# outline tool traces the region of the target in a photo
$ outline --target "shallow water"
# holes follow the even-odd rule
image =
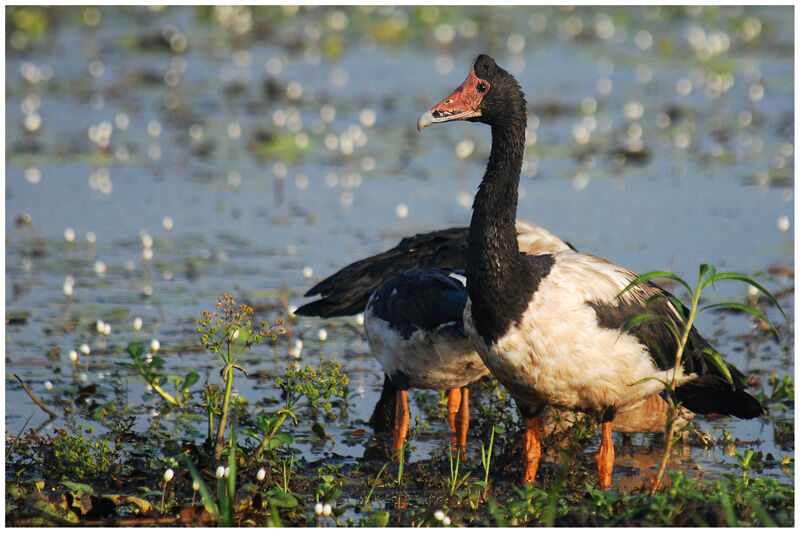
[[[711,10],[476,8],[432,12],[387,6],[370,12],[358,9],[266,9],[250,12],[251,28],[239,35],[226,24],[228,11],[215,11],[207,23],[199,10],[101,9],[98,24],[80,8],[53,12],[42,40],[6,49],[6,434],[37,426],[46,419],[11,376],[17,373],[47,402],[46,380],[53,381],[57,393],[70,387],[75,376],[67,352],[87,342],[93,353],[80,359],[86,382],[109,394],[116,372],[127,378],[128,400],[137,407],[139,429],[150,427],[160,400],[118,364],[129,341],[159,339],[170,372],[181,375],[191,369],[217,380],[219,364],[198,349],[194,319],[226,290],[240,300],[272,309],[257,318],[273,321],[281,315],[278,294],[285,290],[294,306],[313,283],[355,260],[391,247],[404,235],[469,223],[471,201],[489,151],[488,129],[463,122],[416,133],[416,118],[461,82],[473,57],[485,50],[513,71],[526,92],[529,105],[529,137],[518,212],[577,246],[638,271],[670,270],[692,281],[701,262],[752,275],[775,293],[793,321],[793,279],[773,269],[794,269],[793,17],[791,7]],[[354,319],[316,320],[300,318],[291,329],[305,343],[300,362],[318,362],[320,355],[342,361],[355,391],[350,418],[367,420],[383,380]],[[771,374],[794,374],[793,326],[782,325],[786,350],[757,334],[751,320],[728,314],[706,314],[699,327],[729,361],[766,384]],[[779,459],[788,454],[773,442],[774,421],[794,418],[793,408],[760,421],[698,420],[703,429],[721,428]],[[299,443],[308,460],[330,452],[360,458],[370,434],[344,443],[345,428],[327,428],[337,440],[322,447]],[[263,347],[243,360],[250,373],[279,374],[289,362],[284,338],[278,348]],[[687,463],[711,476],[735,470],[736,458],[692,448]],[[272,378],[237,379],[238,392],[252,401],[277,394]],[[416,460],[439,448],[445,427],[440,418],[417,441]],[[745,286],[720,283],[709,299],[746,301]],[[153,239],[151,260],[143,259],[143,232]],[[94,332],[97,319],[112,324],[109,337]],[[75,278],[71,297],[62,292],[66,276]],[[135,316],[144,319],[141,332],[131,328]],[[775,309],[761,306],[775,322],[780,319]],[[764,472],[789,480],[776,466]],[[165,34],[172,44],[149,46]],[[74,243],[65,241],[65,229],[74,229]],[[323,326],[329,335],[323,343],[316,336]],[[396,41],[386,28],[402,28]]]

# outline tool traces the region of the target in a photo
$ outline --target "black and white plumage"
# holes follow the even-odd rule
[[[487,374],[487,370],[468,339],[463,326],[463,311],[468,297],[464,284],[438,269],[410,269],[384,283],[373,293],[366,308],[364,319],[365,333],[374,357],[379,361],[396,388],[420,388],[442,390],[464,386]]]
[[[652,295],[665,292],[654,284],[640,285],[618,296],[637,275],[594,256],[570,251],[530,256],[518,254],[514,225],[525,136],[526,106],[524,95],[516,80],[486,55],[478,56],[466,80],[455,92],[419,118],[418,129],[455,119],[482,122],[492,126],[492,147],[484,176],[475,198],[469,233],[466,273],[469,298],[464,315],[465,329],[485,364],[512,395],[526,420],[525,465],[524,482],[533,483],[540,455],[539,413],[546,404],[595,414],[603,424],[603,439],[597,459],[601,488],[609,488],[613,466],[613,445],[609,431],[616,412],[637,404],[663,389],[662,380],[671,379],[669,352],[674,354],[666,325],[658,320],[628,332],[622,329],[628,318],[643,311],[655,312],[680,327],[680,313],[667,299],[660,299],[657,307],[645,307]],[[746,392],[742,374],[728,364],[733,379],[730,383],[703,350],[708,346],[695,330],[678,374],[677,398],[695,412],[729,414],[749,419],[763,414],[763,406]]]
[[[365,310],[364,329],[372,354],[380,363],[389,378],[388,382],[396,394],[395,405],[393,451],[399,451],[406,435],[410,417],[406,392],[410,388],[449,390],[449,422],[455,434],[454,445],[465,447],[469,418],[468,385],[489,373],[463,330],[463,312],[467,298],[466,289],[461,282],[439,269],[410,269],[384,282],[372,295]]]
[[[646,303],[651,296],[664,291],[653,284],[645,284],[617,297],[637,276],[632,272],[589,254],[566,252],[541,258],[533,257],[525,258],[543,273],[518,323],[490,324],[494,329],[479,326],[481,320],[468,303],[466,325],[479,352],[489,354],[495,364],[492,369],[498,379],[516,396],[523,412],[535,415],[543,405],[554,405],[584,411],[602,418],[612,418],[615,412],[663,389],[663,383],[671,378],[678,345],[663,322],[652,320],[628,332],[622,332],[629,319],[645,311],[667,317],[679,329],[683,318],[667,299],[658,299],[647,308]],[[729,365],[735,383],[730,384],[703,350],[710,346],[693,328],[677,380],[680,385],[676,393],[685,407],[695,412],[735,414],[747,417],[758,416],[762,411],[757,401],[744,390],[742,374]]]

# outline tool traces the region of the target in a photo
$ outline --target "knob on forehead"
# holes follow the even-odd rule
[[[476,59],[474,63],[473,68],[477,76],[483,78],[491,75],[497,67],[496,62],[489,56],[485,54],[480,54]]]

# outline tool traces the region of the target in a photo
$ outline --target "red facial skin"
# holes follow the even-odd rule
[[[453,93],[420,117],[417,125],[419,130],[433,124],[455,120],[461,120],[481,116],[479,106],[484,96],[490,88],[490,84],[476,75],[474,69],[471,69],[466,79]],[[479,85],[486,86],[482,92],[478,90]]]
[[[436,118],[436,113],[458,113],[466,111],[476,111],[485,94],[490,86],[488,82],[477,77],[473,68],[471,69],[465,81],[449,96],[430,110],[431,114]],[[480,83],[483,83],[487,88],[483,93],[479,92],[477,88]]]

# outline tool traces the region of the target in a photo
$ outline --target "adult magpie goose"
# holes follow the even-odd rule
[[[448,422],[454,434],[453,445],[465,451],[467,430],[469,423],[469,384],[484,376],[489,372],[474,349],[464,330],[463,313],[467,298],[467,292],[462,282],[439,269],[410,269],[384,282],[372,295],[367,305],[364,318],[364,329],[372,354],[381,364],[396,395],[392,452],[399,452],[407,435],[410,419],[406,390],[413,388],[448,390]]]
[[[681,328],[683,309],[676,309],[668,298],[659,298],[646,305],[654,295],[668,293],[653,283],[642,284],[620,294],[638,275],[593,255],[571,251],[525,256],[517,250],[514,223],[525,142],[526,106],[524,94],[516,80],[487,55],[478,56],[464,81],[454,92],[419,118],[417,129],[454,120],[480,122],[491,126],[492,144],[486,170],[475,197],[468,238],[466,273],[468,297],[464,314],[464,328],[485,365],[509,391],[526,421],[524,483],[533,483],[541,454],[539,416],[544,406],[549,405],[586,412],[599,418],[602,428],[601,446],[596,458],[601,489],[611,485],[614,455],[611,426],[617,412],[663,390],[663,383],[672,378],[677,344],[664,322],[655,319],[630,330],[623,329],[631,317],[648,310]],[[730,381],[704,351],[709,345],[693,328],[677,374],[677,398],[687,408],[698,413],[730,414],[742,418],[755,418],[765,411],[759,402],[745,390],[744,375],[729,364]]]

